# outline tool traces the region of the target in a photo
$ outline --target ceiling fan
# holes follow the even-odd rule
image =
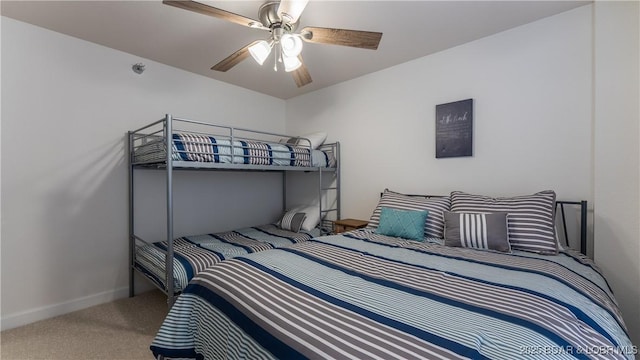
[[[257,40],[238,50],[212,67],[212,70],[225,72],[233,67],[251,55],[261,66],[273,51],[275,60],[274,70],[278,70],[278,64],[288,72],[292,72],[295,82],[299,88],[312,82],[311,77],[303,61],[301,54],[302,42],[338,45],[375,50],[378,46],[383,33],[365,31],[315,27],[305,27],[296,33],[300,17],[309,0],[284,0],[267,2],[260,7],[258,13],[259,21],[198,2],[181,0],[163,0],[164,4],[169,5],[226,20],[237,24],[270,32],[270,37],[265,40]]]

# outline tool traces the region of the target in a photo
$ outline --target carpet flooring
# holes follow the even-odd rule
[[[165,295],[159,291],[154,290],[129,298],[121,299],[20,327],[0,332],[0,360],[29,360],[33,359],[70,360],[113,359],[132,360],[149,360],[154,359],[149,347],[168,310]]]

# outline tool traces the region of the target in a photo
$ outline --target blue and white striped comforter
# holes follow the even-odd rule
[[[189,281],[195,274],[223,260],[260,251],[286,246],[313,238],[310,233],[303,231],[297,233],[281,229],[273,224],[260,225],[221,233],[186,236],[174,239],[174,258],[173,262],[174,276],[174,292],[179,292],[186,287]],[[166,241],[163,241],[137,247],[135,265],[139,270],[163,289],[166,289],[165,259]]]
[[[575,254],[564,252],[554,257],[522,252],[505,254],[450,247],[386,237],[361,230],[352,233],[322,237],[288,247],[244,256],[220,263],[195,277],[172,308],[151,346],[154,355],[169,358],[230,359],[299,359],[303,358],[342,359],[457,359],[461,358],[484,359],[575,358],[632,359],[634,351],[616,303],[604,279],[590,260]]]
[[[274,143],[237,139],[233,141],[225,137],[218,138],[217,136],[186,133],[174,133],[172,137],[172,160],[177,161],[236,164],[306,167],[319,167],[328,168],[336,166],[336,160],[332,153],[307,147],[280,143]],[[150,163],[166,161],[165,145],[161,137],[149,137],[149,142],[137,146],[134,150],[134,162],[146,162]]]

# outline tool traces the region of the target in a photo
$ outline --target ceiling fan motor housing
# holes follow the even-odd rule
[[[297,29],[299,22],[299,18],[297,22],[292,22],[285,16],[283,19],[278,13],[279,1],[271,1],[273,2],[268,2],[262,5],[259,10],[259,19],[264,26],[274,31],[274,29],[281,28],[284,32],[289,33],[293,32]],[[281,33],[277,35],[281,35]]]

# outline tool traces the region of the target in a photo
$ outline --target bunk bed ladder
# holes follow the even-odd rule
[[[340,211],[341,207],[340,178],[340,162],[338,161],[334,170],[332,170],[334,178],[334,182],[333,186],[323,187],[323,169],[319,167],[318,176],[318,191],[320,219],[320,235],[326,235],[332,233],[332,224],[328,218],[330,213],[335,213],[335,220],[340,219],[341,215]],[[326,209],[322,208],[323,200],[322,202],[323,197],[328,200],[328,196],[331,191],[335,191],[335,205]],[[332,151],[336,159],[339,159],[340,144],[337,142],[331,145]]]

